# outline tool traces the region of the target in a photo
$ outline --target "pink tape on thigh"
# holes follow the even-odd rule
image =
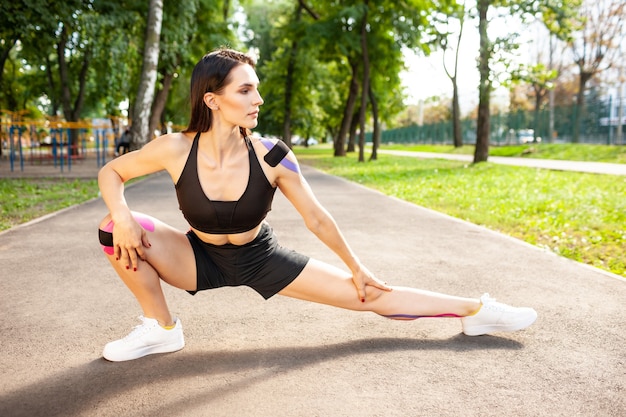
[[[148,216],[142,214],[134,213],[133,212],[133,216],[144,229],[148,231],[153,232],[155,229],[155,224],[153,220]]]
[[[149,217],[141,214],[133,213],[133,216],[137,222],[141,225],[142,228],[148,231],[153,232],[155,229],[155,224],[153,220]],[[114,225],[113,221],[110,221],[106,226],[101,229],[106,232],[112,233]],[[105,246],[101,245],[104,252],[109,255],[114,255],[114,248],[109,246]]]

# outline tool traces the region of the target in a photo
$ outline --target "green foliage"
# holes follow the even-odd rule
[[[351,64],[361,61],[360,23],[366,7],[363,1],[340,2],[324,0],[307,1],[307,6],[313,13],[301,9],[294,2],[280,1],[268,2],[252,1],[246,8],[251,36],[247,44],[259,52],[259,71],[265,103],[260,116],[260,128],[264,133],[282,136],[286,102],[285,82],[290,62],[294,63],[295,79],[290,87],[292,128],[293,132],[302,136],[323,136],[325,131],[331,134],[339,128],[351,77]],[[371,85],[380,107],[386,110],[381,112],[382,122],[387,122],[404,106],[399,75],[403,66],[402,47],[417,48],[427,51],[436,34],[428,15],[437,7],[441,10],[448,10],[454,2],[444,1],[435,3],[429,0],[417,0],[400,3],[386,0],[369,1],[368,22],[368,47],[371,64]]]
[[[360,24],[367,8],[367,36],[371,67],[371,86],[379,106],[381,122],[389,126],[404,106],[400,75],[403,68],[403,47],[428,55],[450,29],[445,23],[462,9],[456,0],[374,0],[364,1],[308,0],[302,3],[290,0],[247,0],[236,2],[229,0],[183,0],[175,2],[164,2],[164,12],[157,89],[165,78],[173,80],[163,119],[174,123],[176,128],[187,124],[189,79],[193,65],[207,52],[223,45],[259,53],[258,67],[265,104],[261,112],[259,129],[264,133],[282,136],[288,89],[291,96],[291,121],[293,134],[321,138],[334,135],[341,124],[353,66],[358,68],[357,78],[362,78]],[[120,116],[120,103],[128,100],[132,108],[140,76],[148,2],[140,0],[103,0],[50,2],[46,0],[17,1],[0,4],[0,51],[12,51],[2,68],[0,108],[15,110],[29,109],[32,115],[39,112],[82,118]],[[549,29],[562,39],[577,28],[574,24],[579,0],[485,0],[493,19],[512,14],[526,18],[541,18]],[[68,62],[68,79],[62,87],[56,46],[63,28],[68,32],[68,42],[62,55]],[[516,44],[511,35],[490,41],[491,54],[506,55]],[[290,61],[294,70],[293,83],[287,86],[285,81]],[[235,7],[243,7],[248,22],[243,22]],[[88,71],[85,83],[81,85],[81,74],[86,63]]]
[[[235,32],[239,23],[230,21],[223,16],[226,0],[186,0],[182,2],[165,2],[159,66],[159,75],[174,74],[174,81],[168,99],[165,111],[165,119],[172,122],[178,127],[186,126],[189,115],[189,87],[191,72],[196,63],[207,53],[219,47],[224,46],[238,48],[242,45],[237,41]]]

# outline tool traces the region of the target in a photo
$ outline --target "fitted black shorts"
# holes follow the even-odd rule
[[[226,244],[222,245],[215,245],[204,242],[191,230],[186,234],[195,254],[197,274],[197,287],[195,291],[187,291],[193,295],[199,291],[228,286],[247,286],[255,290],[266,299],[268,299],[289,285],[302,271],[308,262],[309,257],[280,246],[270,226],[264,223],[257,237],[252,241],[243,245]]]

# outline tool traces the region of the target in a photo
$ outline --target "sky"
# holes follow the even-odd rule
[[[452,84],[445,72],[443,64],[443,55],[442,51],[435,51],[427,58],[412,51],[406,50],[404,54],[407,68],[401,76],[407,97],[405,104],[418,104],[420,100],[425,100],[433,96],[452,97]],[[469,20],[465,24],[460,47],[457,83],[458,87],[462,113],[465,114],[473,109],[478,103],[478,93],[479,75],[476,61],[479,51],[479,36],[477,26],[477,21]],[[523,29],[519,22],[512,22],[508,19],[493,19],[489,27],[490,40],[509,32],[512,28],[517,29],[523,42],[527,45],[532,44],[533,30]],[[494,101],[507,101],[508,93],[500,88],[494,94]],[[449,50],[446,54],[446,60],[449,71],[453,71],[454,50]],[[519,51],[522,56],[528,56],[530,45]],[[450,38],[452,44],[457,42],[454,38]]]

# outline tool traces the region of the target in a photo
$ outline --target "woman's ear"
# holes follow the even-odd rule
[[[218,103],[217,105],[215,94],[210,92],[206,92],[204,96],[203,100],[206,106],[212,110],[218,110],[219,108]]]

